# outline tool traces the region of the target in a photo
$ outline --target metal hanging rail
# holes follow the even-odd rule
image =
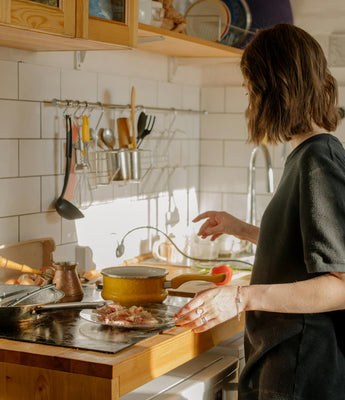
[[[51,104],[57,106],[74,108],[79,107],[97,109],[104,109],[123,110],[130,109],[130,104],[125,105],[115,104],[106,104],[99,102],[92,102],[73,100],[64,100],[54,99],[51,101],[44,101],[45,104]],[[135,106],[136,110],[165,111],[177,113],[188,113],[203,114],[207,114],[208,112],[204,110],[183,109],[173,108],[156,107],[148,106],[139,105]]]

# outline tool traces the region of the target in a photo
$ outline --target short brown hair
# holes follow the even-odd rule
[[[246,114],[248,120],[249,140],[257,145],[266,137],[268,142],[274,144],[280,142],[289,141],[294,134],[312,132],[312,122],[328,131],[335,131],[339,121],[339,113],[337,109],[338,95],[337,83],[328,70],[326,58],[318,42],[309,34],[300,28],[286,23],[281,23],[270,28],[259,31],[245,49],[241,61],[241,71],[248,86],[249,104]]]

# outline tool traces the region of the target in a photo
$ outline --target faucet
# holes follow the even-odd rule
[[[246,222],[256,226],[256,179],[255,181],[256,173],[256,164],[257,154],[259,149],[261,150],[264,156],[266,167],[267,193],[273,193],[274,189],[273,180],[273,172],[271,163],[271,159],[268,148],[265,144],[261,144],[255,147],[254,147],[251,153],[249,165],[248,193],[247,196],[247,217]],[[249,242],[245,245],[246,251],[249,251],[250,255],[254,255],[254,245]]]
[[[273,172],[271,162],[271,158],[267,147],[265,144],[261,144],[258,146],[254,147],[251,153],[249,165],[249,172],[247,206],[247,222],[253,225],[257,224],[256,223],[256,183],[255,179],[256,167],[256,158],[258,150],[261,149],[265,159],[266,167],[267,191],[269,193],[273,193]]]

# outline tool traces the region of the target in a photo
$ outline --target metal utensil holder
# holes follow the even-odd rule
[[[120,149],[108,152],[108,156],[110,160],[110,172],[112,181],[121,181],[140,182],[146,175],[152,167],[152,155],[151,151],[147,150],[135,149]]]
[[[129,149],[121,148],[123,149],[118,149],[106,151],[95,151],[95,161],[93,167],[95,175],[95,185],[96,187],[110,184],[112,182],[141,182],[147,174],[152,168],[152,153],[150,150],[134,149]]]

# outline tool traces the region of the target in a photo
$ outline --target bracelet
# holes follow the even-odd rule
[[[241,286],[238,286],[237,289],[237,293],[235,298],[235,302],[237,311],[237,315],[239,321],[240,320],[241,314],[239,307],[239,304],[242,303],[241,294]]]

